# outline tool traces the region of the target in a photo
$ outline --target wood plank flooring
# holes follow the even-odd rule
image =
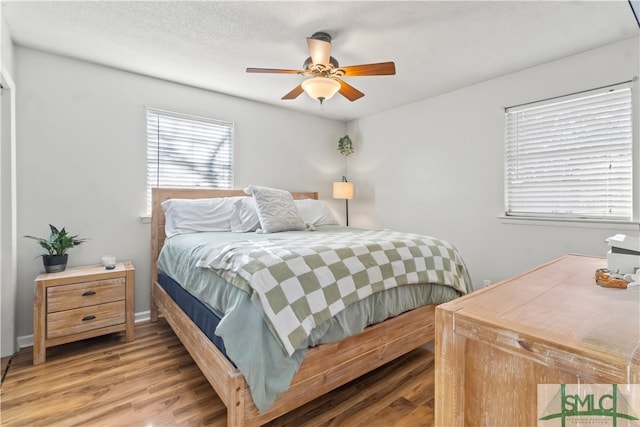
[[[136,324],[136,340],[129,343],[122,342],[117,334],[94,338],[47,349],[46,364],[32,366],[32,348],[22,349],[12,360],[0,391],[0,426],[188,426],[195,425],[226,426],[226,409],[165,321],[155,323]],[[271,426],[433,426],[434,386],[433,353],[425,348],[420,348],[266,425]]]

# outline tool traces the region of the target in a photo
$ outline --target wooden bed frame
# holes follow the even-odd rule
[[[433,340],[435,327],[435,305],[421,307],[367,328],[361,333],[335,343],[321,345],[310,349],[299,370],[293,377],[290,388],[276,399],[273,405],[264,413],[260,413],[252,400],[249,388],[243,376],[198,328],[157,282],[157,260],[165,238],[165,222],[161,202],[171,198],[193,198],[226,197],[245,195],[242,190],[231,190],[175,189],[153,189],[152,196],[151,262],[151,320],[156,322],[160,311],[227,408],[227,426],[249,426],[264,424],[392,360]],[[317,199],[318,192],[299,193],[293,192],[293,197],[297,199]]]

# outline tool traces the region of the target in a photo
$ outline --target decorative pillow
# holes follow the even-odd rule
[[[255,201],[262,233],[271,233],[287,231],[305,230],[305,224],[299,213],[292,196],[288,191],[264,187],[254,186],[249,186],[243,190],[248,194],[252,195]]]
[[[338,221],[330,210],[326,208],[326,207],[323,201],[312,199],[301,199],[299,200],[295,200],[294,202],[300,213],[300,215],[305,223],[315,226],[324,225],[339,225]]]
[[[210,231],[230,231],[230,227],[229,223],[233,208],[234,203],[244,196],[234,197],[202,199],[170,199],[163,202],[162,205],[165,216],[165,231],[167,238],[177,234]]]
[[[234,203],[231,217],[229,223],[232,232],[253,232],[260,228],[260,221],[258,217],[255,201],[252,197],[242,197]]]

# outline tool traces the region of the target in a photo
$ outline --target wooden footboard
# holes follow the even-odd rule
[[[154,302],[227,408],[227,426],[250,426],[264,424],[396,358],[433,340],[434,336],[435,305],[430,305],[410,311],[368,328],[358,335],[330,344],[323,345],[310,349],[299,370],[293,378],[290,388],[277,398],[267,412],[261,414],[253,403],[248,386],[242,375],[212,343],[177,305],[161,286],[154,282]]]
[[[368,328],[360,334],[347,338],[335,343],[321,345],[310,349],[299,370],[293,378],[292,383],[288,390],[278,397],[267,413],[259,414],[254,411],[255,406],[251,402],[251,407],[245,414],[246,419],[252,423],[260,425],[288,412],[397,358],[433,340],[435,333],[435,305],[429,305],[405,313]]]

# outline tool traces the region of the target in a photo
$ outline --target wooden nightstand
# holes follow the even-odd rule
[[[46,359],[46,348],[91,337],[117,332],[124,331],[125,341],[132,341],[134,337],[134,303],[135,269],[131,262],[116,263],[115,269],[108,270],[103,266],[92,266],[73,268],[57,273],[40,274],[35,280],[33,365],[43,363]]]

